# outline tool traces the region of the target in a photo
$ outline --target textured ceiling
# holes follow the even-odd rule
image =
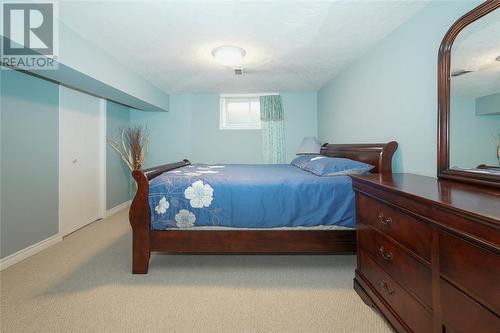
[[[60,4],[60,19],[67,26],[160,88],[170,93],[201,93],[281,91],[315,91],[426,5],[428,1],[344,1],[324,2],[308,1],[194,2],[104,1],[96,2],[64,2]],[[247,50],[243,65],[247,73],[241,77],[235,77],[231,70],[216,64],[210,54],[214,47],[231,43]]]
[[[468,70],[473,72],[452,78],[451,85],[451,92],[452,96],[460,96],[477,97],[500,92],[500,62],[494,59],[500,55],[500,9],[498,9],[466,27],[457,37],[452,48],[451,57],[451,71],[464,70]]]

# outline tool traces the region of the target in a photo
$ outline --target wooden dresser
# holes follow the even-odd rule
[[[365,303],[378,309],[397,332],[500,332],[500,189],[491,188],[409,174],[371,174],[352,177],[356,193],[357,221],[357,268],[353,286]]]

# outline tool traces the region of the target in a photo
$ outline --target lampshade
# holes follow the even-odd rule
[[[304,154],[319,154],[321,149],[321,145],[318,140],[314,137],[305,137],[302,141],[302,142],[297,152],[297,155]]]

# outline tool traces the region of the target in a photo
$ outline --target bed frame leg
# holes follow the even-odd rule
[[[132,229],[133,237],[132,252],[133,250],[132,263],[132,274],[146,274],[148,271],[150,255],[150,227],[151,223],[150,210],[148,200],[149,185],[148,180],[144,173],[140,170],[134,170],[132,175],[137,184],[137,191],[130,208],[129,215],[129,219]]]
[[[149,265],[150,254],[149,245],[149,230],[146,235],[142,235],[145,233],[141,230],[133,230],[133,247],[132,270],[132,274],[147,274]]]

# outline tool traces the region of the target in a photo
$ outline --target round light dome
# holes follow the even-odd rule
[[[235,46],[221,46],[216,48],[211,52],[216,62],[224,66],[231,67],[239,65],[246,54],[245,50],[239,47]]]

